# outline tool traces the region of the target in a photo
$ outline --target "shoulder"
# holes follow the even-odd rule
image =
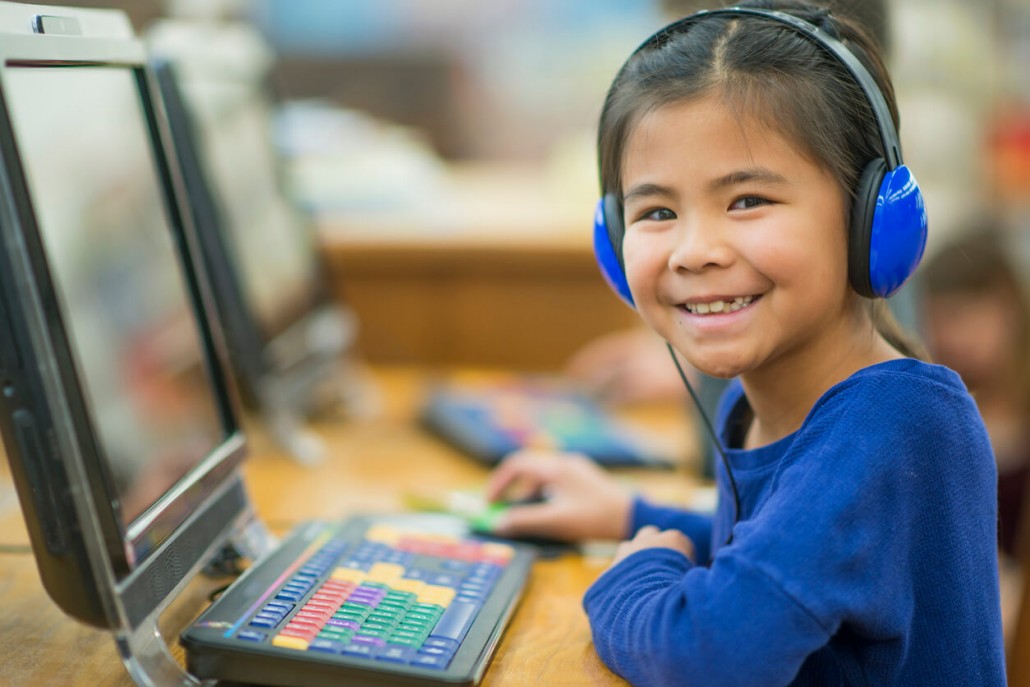
[[[993,455],[987,433],[975,403],[957,374],[947,368],[915,360],[906,359],[879,364],[859,371],[826,392],[813,407],[798,433],[794,446],[798,449],[818,447],[820,453],[838,453],[842,465],[853,465],[856,470],[876,474],[880,472],[910,472],[917,464],[946,472],[972,470],[987,473],[993,466]],[[964,456],[964,461],[950,460],[956,456]]]
[[[806,423],[823,415],[847,414],[863,424],[876,419],[888,420],[887,426],[899,424],[908,425],[915,421],[930,422],[937,418],[948,422],[960,418],[978,418],[978,412],[972,398],[958,375],[948,368],[912,359],[903,359],[882,363],[860,370],[828,390],[813,406]]]

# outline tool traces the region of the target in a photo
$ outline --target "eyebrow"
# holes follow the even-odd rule
[[[744,183],[755,183],[767,185],[788,184],[788,179],[780,174],[764,168],[748,168],[750,169],[737,170],[709,182],[708,186],[711,191],[717,191],[721,189]],[[647,182],[632,186],[624,195],[622,200],[624,204],[635,198],[658,196],[671,196],[676,194],[670,187],[655,183]]]
[[[663,185],[652,183],[641,183],[630,188],[624,195],[622,200],[624,204],[633,198],[657,196],[672,196],[674,193],[671,188]]]
[[[743,183],[755,183],[769,185],[784,184],[788,182],[787,178],[780,174],[761,167],[735,171],[713,180],[709,184],[709,189],[713,191]]]

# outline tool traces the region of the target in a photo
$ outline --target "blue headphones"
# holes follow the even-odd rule
[[[923,196],[912,173],[902,162],[900,144],[888,106],[874,79],[856,57],[842,43],[807,21],[783,12],[753,8],[730,7],[696,13],[672,23],[651,36],[632,55],[659,43],[702,18],[718,15],[747,15],[763,17],[786,25],[821,46],[844,66],[862,89],[876,118],[885,156],[871,160],[863,170],[852,209],[849,232],[849,281],[856,292],[868,298],[887,297],[895,293],[916,269],[925,249],[928,223]],[[622,242],[624,231],[621,203],[614,194],[608,193],[598,202],[595,214],[593,240],[596,259],[606,280],[615,292],[632,307],[633,303],[622,260]]]

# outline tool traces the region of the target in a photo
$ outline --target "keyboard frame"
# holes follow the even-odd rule
[[[306,561],[298,558],[316,541],[328,533],[358,540],[371,524],[393,521],[372,516],[356,516],[340,522],[314,522],[298,527],[266,558],[254,564],[238,579],[179,636],[186,653],[188,671],[198,678],[294,687],[322,687],[327,684],[369,687],[429,685],[476,685],[481,680],[499,641],[522,597],[536,553],[534,547],[510,542],[516,553],[499,577],[448,667],[444,670],[406,665],[314,651],[305,651],[249,642],[226,635],[240,629],[255,607],[270,599],[280,584]],[[280,624],[280,629],[320,585],[315,585]],[[401,524],[398,529],[418,529],[417,525]],[[471,535],[461,535],[473,539],[484,539]]]

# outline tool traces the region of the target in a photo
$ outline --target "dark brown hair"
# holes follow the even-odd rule
[[[884,156],[877,121],[861,88],[844,66],[821,45],[779,22],[750,15],[716,14],[698,19],[635,53],[620,70],[610,89],[602,111],[598,137],[598,153],[602,192],[622,198],[621,173],[625,144],[643,115],[667,105],[718,94],[739,119],[760,122],[778,131],[795,144],[802,153],[831,173],[848,193],[845,223],[864,167],[870,160]],[[888,105],[896,128],[899,124],[893,88],[876,43],[860,23],[803,0],[751,0],[737,5],[788,12],[813,24],[848,47],[876,81]],[[895,322],[884,302],[875,300],[869,302],[870,316],[877,330],[897,349],[907,356],[926,358],[921,345]]]
[[[1002,232],[991,220],[984,220],[977,226],[943,246],[931,256],[921,270],[922,288],[927,298],[944,295],[971,295],[986,299],[996,299],[1009,305],[1013,316],[1009,323],[1016,340],[1016,360],[1002,362],[1013,364],[1011,383],[1018,389],[1019,399],[1024,409],[1030,412],[1030,296],[1007,252]]]

